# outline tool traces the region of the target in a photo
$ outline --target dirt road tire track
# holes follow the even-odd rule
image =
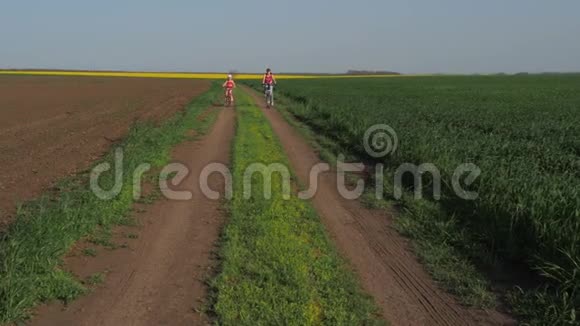
[[[394,325],[494,325],[511,324],[510,319],[494,311],[489,312],[466,308],[460,304],[451,296],[439,288],[425,271],[411,251],[407,241],[391,227],[391,217],[383,212],[364,208],[356,201],[346,200],[339,195],[336,184],[336,174],[324,173],[319,176],[318,191],[312,201],[335,244],[358,275],[365,290],[374,297],[375,301],[382,311],[385,318]],[[249,92],[262,109],[279,139],[300,182],[307,185],[311,167],[321,162],[319,157],[297,131],[292,128],[276,110],[266,109],[264,99],[251,89],[244,87],[245,91]]]
[[[85,275],[109,269],[105,282],[92,293],[73,302],[67,308],[58,303],[39,308],[37,315],[32,321],[32,325],[201,325],[209,323],[206,316],[200,313],[207,293],[205,280],[212,265],[213,254],[225,216],[219,201],[207,200],[199,188],[198,178],[204,166],[213,162],[228,164],[231,142],[234,136],[235,114],[233,109],[223,109],[209,134],[199,141],[181,144],[173,152],[173,161],[185,164],[190,170],[190,174],[177,189],[193,192],[193,199],[189,201],[160,200],[148,207],[146,212],[138,218],[144,225],[136,242],[131,244],[129,250],[123,249],[105,252],[94,258],[76,257],[69,259],[67,266],[76,274]],[[210,187],[223,193],[224,179],[214,174],[209,180]]]

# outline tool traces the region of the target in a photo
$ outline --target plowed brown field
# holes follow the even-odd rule
[[[0,225],[9,222],[18,203],[34,198],[61,178],[90,167],[91,162],[103,155],[112,143],[122,138],[135,121],[149,120],[160,121],[180,110],[194,97],[209,89],[210,82],[197,80],[117,78],[0,76]]]

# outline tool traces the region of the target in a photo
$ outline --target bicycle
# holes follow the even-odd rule
[[[274,105],[274,99],[273,90],[274,86],[271,84],[265,84],[264,87],[264,94],[266,101],[266,107],[269,108],[273,107]]]
[[[231,89],[227,89],[225,95],[224,105],[227,107],[229,107],[232,105],[233,101],[233,90]]]

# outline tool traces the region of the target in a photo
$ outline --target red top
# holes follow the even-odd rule
[[[230,80],[226,81],[226,88],[231,89],[233,89],[235,84],[234,81]]]
[[[266,75],[264,78],[265,85],[266,84],[272,84],[273,82],[273,75],[269,74],[271,75]]]

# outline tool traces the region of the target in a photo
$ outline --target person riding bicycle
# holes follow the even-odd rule
[[[265,75],[264,75],[262,80],[262,84],[264,88],[264,94],[266,95],[266,91],[270,91],[271,100],[271,104],[273,107],[273,89],[276,84],[276,80],[270,68],[267,68]]]
[[[270,68],[269,67],[266,71],[265,75],[263,76],[262,83],[264,85],[274,85],[276,84],[276,80]]]
[[[234,100],[233,89],[236,88],[236,84],[234,80],[233,81],[233,77],[230,73],[227,77],[227,79],[223,85],[222,86],[224,89],[225,87],[225,95],[226,99],[231,99],[231,104],[235,103],[234,102]]]

